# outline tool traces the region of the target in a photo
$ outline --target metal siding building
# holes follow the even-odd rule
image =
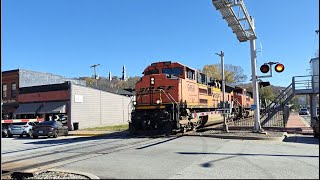
[[[71,95],[70,99],[71,109],[70,108],[71,116],[71,124],[79,122],[79,129],[100,126],[120,124],[124,124],[128,123],[129,117],[129,106],[132,98],[124,96],[103,91],[87,87],[71,84]]]
[[[70,81],[75,84],[86,85],[86,82],[83,80],[66,78],[62,76],[44,72],[39,72],[27,70],[19,69],[19,86],[20,88],[25,87],[38,86],[43,85],[56,84],[63,83],[67,81]]]

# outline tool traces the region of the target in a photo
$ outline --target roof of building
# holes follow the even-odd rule
[[[12,70],[2,71],[3,74],[11,73],[15,72],[19,72],[21,70],[19,69],[16,69]]]
[[[132,92],[127,91],[123,89],[119,89],[105,88],[98,88],[100,87],[94,89],[98,89],[104,91],[113,93],[121,95],[130,96],[134,95],[133,94]]]
[[[19,94],[33,93],[40,92],[57,91],[64,90],[68,90],[69,88],[69,82],[64,82],[66,83],[52,84],[36,86],[26,87],[19,88]]]

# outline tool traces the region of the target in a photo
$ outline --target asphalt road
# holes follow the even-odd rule
[[[2,163],[28,157],[35,159],[39,162],[42,160],[62,158],[72,155],[78,155],[83,158],[72,162],[67,162],[56,169],[79,171],[94,174],[101,178],[142,179],[153,179],[157,178],[166,179],[197,179],[201,178],[216,179],[244,178],[253,179],[261,178],[266,179],[275,179],[279,178],[292,179],[319,179],[319,140],[310,136],[296,136],[290,137],[283,142],[263,141],[228,140],[200,137],[183,137],[157,138],[153,139],[143,138],[129,138],[125,135],[121,136],[85,138],[61,137],[54,139],[2,138]],[[43,153],[50,154],[46,156]]]

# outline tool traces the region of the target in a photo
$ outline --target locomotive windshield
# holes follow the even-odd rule
[[[162,71],[163,74],[167,74],[177,76],[181,76],[183,73],[183,69],[180,67],[177,67],[173,68],[163,68]]]
[[[158,74],[159,74],[159,70],[157,69],[152,69],[154,70],[145,71],[144,75]]]

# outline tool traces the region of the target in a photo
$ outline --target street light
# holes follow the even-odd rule
[[[243,2],[243,0],[211,0],[215,8],[220,11],[221,14],[228,24],[228,25],[236,35],[238,40],[241,42],[245,42],[250,40],[251,58],[252,80],[254,103],[256,106],[255,113],[255,117],[254,132],[258,132],[262,131],[260,120],[260,108],[259,95],[257,78],[256,59],[256,52],[255,41],[257,37],[255,32],[254,21],[253,17],[249,16],[249,15]],[[237,14],[234,9],[232,8],[239,7]]]
[[[223,101],[222,105],[223,113],[224,124],[223,127],[224,131],[229,132],[228,129],[228,128],[225,115],[225,81],[224,66],[224,53],[222,50],[219,55],[219,53],[214,53],[217,55],[221,57],[221,68],[222,84],[222,93]]]

